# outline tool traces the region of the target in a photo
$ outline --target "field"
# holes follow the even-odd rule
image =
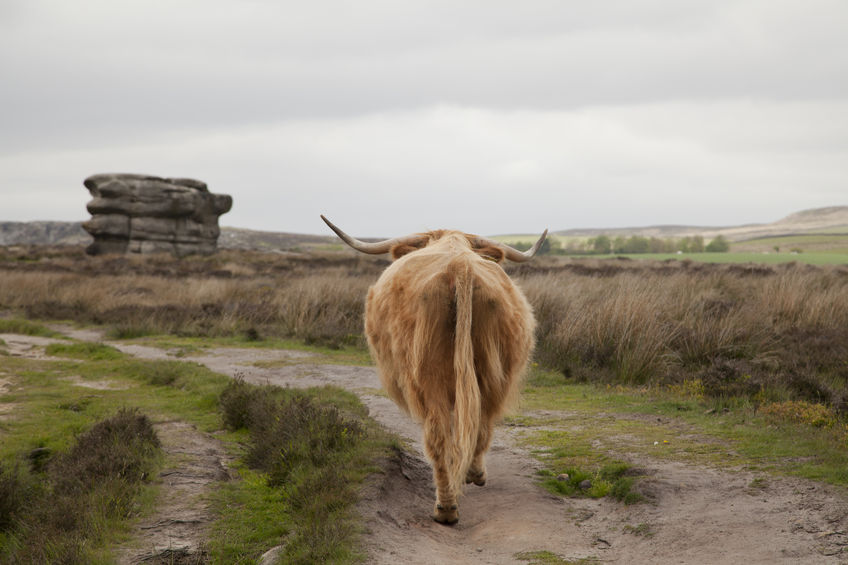
[[[808,253],[819,254],[835,254],[845,257],[848,253],[848,237],[843,229],[842,233],[823,234],[804,234],[752,239],[738,242],[733,245],[733,249],[737,251],[766,252],[774,252],[776,248],[784,253],[796,250],[804,254]]]
[[[757,235],[757,226],[746,230],[742,228],[731,228],[720,230],[704,238],[706,244],[713,238],[726,232],[730,247],[729,252],[717,253],[619,253],[612,255],[591,255],[595,258],[625,257],[635,259],[659,261],[676,260],[718,263],[761,263],[772,264],[794,262],[817,265],[848,265],[848,227],[844,226],[793,233],[794,223],[774,224],[770,231],[783,229],[786,235]],[[566,255],[576,257],[585,256],[586,251],[590,251],[592,236],[551,234],[550,238],[553,246]],[[623,230],[612,230],[620,233],[625,239],[631,235],[640,235],[644,237],[654,237],[671,242],[680,240],[682,236],[673,231],[663,236],[661,228],[634,228],[633,233],[629,234]],[[515,234],[496,236],[500,242],[527,245],[533,243],[539,235],[532,234]],[[584,254],[575,254],[568,249],[584,249]]]
[[[482,550],[496,563],[661,562],[681,555],[697,562],[717,536],[754,561],[838,563],[845,557],[848,468],[848,267],[838,265],[709,263],[546,257],[507,268],[533,304],[538,323],[536,355],[519,410],[508,418],[489,463],[493,486],[468,492],[459,528],[447,530],[429,522],[429,472],[420,455],[416,427],[396,411],[379,389],[360,334],[364,294],[388,262],[382,259],[329,251],[285,255],[230,250],[207,258],[87,257],[78,248],[18,247],[0,251],[0,561],[38,562],[46,556],[24,548],[39,547],[71,563],[131,562],[140,529],[163,522],[163,498],[187,498],[182,521],[203,524],[185,534],[184,552],[147,555],[156,562],[253,563],[274,547],[283,562],[392,562],[391,548],[417,557],[410,562],[476,562]],[[111,491],[58,481],[89,431],[118,426],[111,419],[125,407],[143,419],[126,425],[151,427],[159,439],[143,449],[150,457],[120,465],[140,471]],[[206,485],[189,496],[175,496],[158,476],[171,476],[197,456],[176,447],[197,440],[214,456]],[[84,505],[103,509],[68,525],[51,515],[49,494],[85,492]],[[708,508],[715,520],[698,525],[687,521]],[[541,489],[567,497],[568,513]],[[109,504],[116,491],[124,504]]]
[[[664,254],[658,253],[607,255],[593,256],[599,258],[607,258],[624,257],[635,260],[664,261],[692,261],[712,263],[741,263],[762,264],[799,263],[815,265],[848,265],[848,253],[835,251],[794,253],[788,251],[778,252],[772,251],[749,252],[703,253]]]

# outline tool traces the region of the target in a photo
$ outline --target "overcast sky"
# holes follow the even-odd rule
[[[685,1],[455,0],[437,1],[121,0],[0,0],[0,221],[87,220],[85,177],[98,172],[127,172],[196,178],[207,182],[211,191],[233,195],[233,210],[221,218],[221,225],[275,231],[327,233],[318,216],[322,212],[351,234],[387,236],[443,226],[483,234],[538,232],[545,228],[614,227],[662,224],[726,225],[773,221],[800,209],[848,204],[848,6],[844,0]]]

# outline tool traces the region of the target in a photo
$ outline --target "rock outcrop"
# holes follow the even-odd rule
[[[149,253],[168,252],[178,256],[197,254],[213,254],[217,249],[217,239],[219,235],[218,217],[231,209],[233,199],[229,195],[209,193],[206,183],[192,179],[156,177],[132,174],[96,174],[83,181],[93,198],[86,206],[93,217],[82,226],[95,239],[86,251],[93,255],[108,253]]]

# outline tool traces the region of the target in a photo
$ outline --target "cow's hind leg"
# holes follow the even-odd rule
[[[447,415],[441,418],[435,416],[427,419],[424,424],[424,442],[425,450],[432,464],[434,480],[436,487],[436,502],[433,517],[437,522],[450,525],[455,524],[459,518],[457,499],[457,493],[451,488],[447,465],[448,451],[448,437],[449,430],[445,429],[444,424],[447,420]]]
[[[486,484],[487,476],[485,462],[485,455],[489,448],[492,440],[492,435],[494,423],[492,419],[484,417],[480,424],[477,441],[473,458],[466,475],[465,483],[473,483],[478,486],[482,486]]]

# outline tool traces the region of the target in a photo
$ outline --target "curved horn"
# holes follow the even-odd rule
[[[514,262],[525,262],[531,259],[536,254],[546,238],[548,231],[546,228],[543,233],[533,246],[528,250],[524,252],[519,251],[508,245],[484,238],[478,237],[476,241],[479,246],[492,245],[500,248],[504,250],[506,258]]]
[[[412,235],[390,239],[379,242],[372,243],[364,242],[350,236],[344,232],[327,219],[324,215],[321,215],[322,220],[347,244],[358,251],[369,254],[381,254],[389,252],[392,247],[397,244],[417,242],[422,239],[420,235]]]

